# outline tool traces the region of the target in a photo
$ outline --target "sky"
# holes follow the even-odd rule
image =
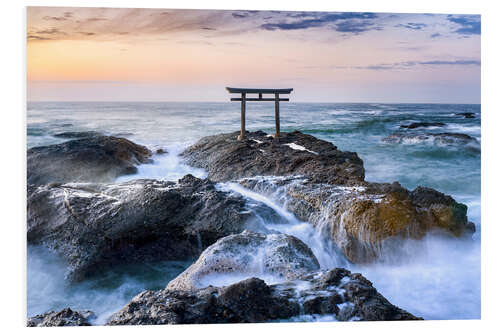
[[[228,101],[229,97],[225,87],[295,88],[290,99],[296,102],[375,102],[398,103],[480,103],[481,25],[480,15],[374,13],[344,12],[251,11],[59,7],[27,7],[27,97],[29,101]]]

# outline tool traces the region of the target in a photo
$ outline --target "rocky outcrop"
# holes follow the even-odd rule
[[[85,183],[51,184],[38,187],[30,186],[28,190],[27,237],[29,244],[44,244],[61,255],[69,263],[69,279],[79,280],[98,269],[118,263],[139,261],[174,260],[199,255],[204,249],[220,238],[235,233],[239,233],[245,229],[245,223],[250,214],[245,208],[245,200],[225,192],[217,191],[212,182],[188,175],[176,182],[149,180],[139,180],[114,184],[97,184]]]
[[[152,153],[149,149],[123,138],[108,136],[97,136],[73,140],[59,144],[32,148],[27,151],[27,180],[28,184],[40,185],[55,182],[65,183],[70,182],[110,182],[115,180],[117,176],[136,173],[138,164],[151,162],[150,158]]]
[[[471,112],[464,112],[460,113],[455,113],[455,115],[462,116],[465,118],[475,118],[475,113]]]
[[[266,235],[244,230],[243,233],[222,238],[205,250],[194,264],[167,285],[167,289],[186,290],[195,290],[207,284],[204,279],[222,274],[234,274],[252,276],[273,275],[280,279],[292,279],[309,272],[319,270],[319,263],[309,247],[297,238],[283,234],[270,234]]]
[[[480,148],[478,142],[475,138],[470,136],[466,134],[458,133],[408,133],[394,133],[382,139],[383,142],[392,143],[404,144],[427,143],[434,143],[444,145],[455,145],[460,146],[467,145],[471,147],[475,147]]]
[[[430,232],[441,232],[459,237],[473,231],[473,226],[467,219],[467,207],[457,202],[451,197],[430,188],[419,187],[412,191],[408,191],[397,183],[390,184],[366,183],[356,186],[347,186],[323,184],[311,184],[306,178],[286,177],[277,179],[269,177],[257,177],[241,180],[240,184],[252,190],[277,199],[286,198],[282,203],[287,209],[295,214],[301,220],[310,222],[332,239],[351,262],[358,263],[365,263],[389,257],[397,257],[401,252],[400,241],[408,238],[419,239]]]
[[[95,131],[82,131],[84,132],[78,131],[69,131],[67,132],[63,132],[52,135],[55,137],[62,138],[75,139],[92,137],[103,136],[103,133]]]
[[[356,320],[384,321],[391,320],[410,320],[421,319],[393,305],[377,292],[370,282],[361,275],[342,269],[335,269],[325,272],[316,272],[302,276],[295,280],[268,286],[262,279],[252,278],[224,287],[208,287],[192,291],[166,289],[159,291],[145,291],[134,297],[127,305],[108,320],[107,325],[134,325],[232,323],[254,323],[288,319],[307,314],[315,316],[330,315],[341,321]]]
[[[447,124],[440,122],[414,122],[408,125],[401,125],[400,128],[415,129],[415,128],[428,127],[443,127]]]
[[[208,177],[214,181],[225,181],[261,175],[272,175],[276,176],[291,175],[307,175],[312,182],[318,183],[341,184],[351,184],[364,180],[364,174],[363,161],[353,152],[344,152],[339,150],[331,143],[297,131],[290,133],[281,133],[279,140],[261,131],[256,132],[247,132],[247,140],[237,141],[239,132],[210,136],[203,138],[185,150],[182,155],[186,163],[195,167],[204,168],[208,173]]]
[[[27,327],[32,327],[73,326],[91,326],[90,321],[96,318],[94,313],[91,311],[75,311],[69,308],[66,308],[58,312],[54,311],[47,312],[43,314],[28,318],[27,323]]]

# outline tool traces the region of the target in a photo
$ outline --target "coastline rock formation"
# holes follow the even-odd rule
[[[443,127],[447,124],[440,122],[414,122],[408,125],[401,125],[400,128],[415,129],[415,128],[426,127]]]
[[[28,318],[27,323],[27,327],[48,327],[59,326],[57,327],[66,326],[91,326],[90,321],[95,318],[95,314],[91,311],[75,311],[69,308],[66,308],[58,312],[52,311],[32,317]]]
[[[430,231],[441,230],[458,237],[473,229],[467,218],[467,207],[440,192],[427,188],[418,188],[413,191],[406,190],[397,183],[381,184],[364,181],[364,170],[362,161],[353,153],[339,151],[330,143],[299,132],[285,133],[277,141],[261,132],[248,133],[248,140],[237,141],[237,133],[221,134],[204,138],[182,152],[187,164],[207,169],[209,178],[216,180],[233,180],[252,190],[276,198],[286,198],[284,205],[300,219],[311,223],[328,234],[350,261],[357,263],[374,261],[382,257],[384,251],[397,253],[399,240],[408,238],[419,239]],[[294,175],[289,177],[264,177]],[[282,195],[276,195],[280,190]]]
[[[446,145],[461,145],[479,144],[477,140],[473,137],[466,134],[445,132],[446,133],[394,133],[381,140],[384,142],[391,143],[399,143],[397,144],[406,143],[436,143]]]
[[[208,287],[193,291],[177,290],[145,291],[137,295],[121,310],[109,318],[106,325],[136,325],[230,323],[254,323],[284,320],[303,315],[317,316],[328,315],[340,321],[416,320],[421,319],[393,305],[378,292],[367,279],[360,274],[337,268],[326,272],[316,272],[302,276],[295,280],[268,286],[262,279],[252,278],[223,287]]]
[[[144,163],[150,163],[152,153],[148,148],[134,143],[126,139],[110,136],[97,136],[73,140],[54,145],[34,147],[27,151],[27,183],[37,185],[47,184],[53,182],[65,183],[72,182],[113,182],[118,176],[137,173],[137,165]]]
[[[349,261],[356,263],[366,263],[390,256],[397,257],[400,241],[408,238],[419,239],[430,232],[443,231],[458,237],[473,231],[473,224],[467,221],[467,207],[457,202],[450,197],[430,188],[419,187],[409,192],[398,183],[384,184],[366,182],[362,185],[354,186],[344,186],[324,184],[310,184],[305,178],[287,177],[276,179],[268,177],[256,177],[240,180],[240,184],[252,190],[274,198],[287,197],[283,205],[301,220],[310,222],[333,240]]]
[[[273,275],[281,279],[289,280],[320,268],[319,263],[309,247],[296,237],[283,234],[261,234],[245,230],[243,233],[227,236],[219,240],[204,251],[195,263],[168,284],[166,289],[192,291],[198,289],[203,285],[202,280],[212,275],[229,274],[242,274],[250,276]]]
[[[176,182],[149,180],[138,180],[114,184],[96,184],[84,183],[52,184],[38,187],[30,186],[28,190],[27,234],[28,244],[42,244],[54,250],[67,260],[69,267],[68,277],[72,280],[80,280],[94,271],[116,263],[140,261],[169,260],[190,257],[200,254],[207,247],[222,237],[243,231],[246,221],[251,214],[245,210],[245,200],[238,196],[216,190],[212,182],[188,175]]]
[[[237,141],[238,132],[204,137],[184,151],[181,155],[188,164],[195,167],[204,168],[208,173],[208,177],[214,181],[225,181],[239,179],[245,177],[272,175],[276,176],[297,175],[308,175],[311,181],[317,183],[340,184],[351,184],[364,180],[364,170],[362,161],[355,152],[344,152],[339,150],[331,143],[297,131],[289,133],[281,133],[278,141],[260,130],[256,132],[247,132],[247,140]]]

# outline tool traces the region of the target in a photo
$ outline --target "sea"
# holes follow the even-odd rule
[[[367,182],[397,182],[411,190],[419,186],[431,187],[452,196],[456,200],[468,206],[468,218],[476,224],[476,233],[469,239],[430,236],[418,241],[409,241],[411,256],[402,261],[357,265],[348,262],[338,253],[328,252],[320,238],[311,236],[311,226],[305,221],[298,221],[278,200],[247,191],[234,184],[219,184],[221,189],[238,192],[250,202],[255,201],[270,207],[290,222],[290,228],[284,230],[300,238],[311,247],[324,269],[342,266],[366,276],[391,303],[425,319],[443,320],[450,319],[480,319],[481,312],[481,104],[391,104],[369,103],[280,103],[281,131],[299,131],[333,143],[339,150],[356,152],[364,162]],[[137,174],[118,178],[116,183],[137,178],[176,180],[189,173],[199,177],[206,177],[206,171],[186,166],[178,155],[186,147],[207,135],[238,131],[240,124],[240,104],[228,102],[27,102],[27,147],[50,145],[69,140],[55,137],[59,132],[96,131],[108,135],[124,137],[155,150],[161,148],[169,152],[164,155],[155,155],[153,164],[139,166]],[[96,324],[103,324],[109,316],[128,303],[132,297],[144,290],[157,290],[165,287],[167,283],[190,265],[196,258],[150,264],[129,264],[111,269],[80,283],[70,284],[64,280],[65,262],[51,251],[39,246],[29,246],[27,260],[27,316],[67,307],[92,310],[97,314]],[[274,104],[262,103],[247,103],[246,120],[247,130],[274,133]],[[467,142],[451,139],[446,141],[433,139],[432,133],[459,133],[473,137]],[[440,122],[446,125],[411,129],[399,128],[414,122]],[[389,142],[383,139],[394,133],[417,133],[397,142]],[[307,316],[295,320],[321,321],[326,318]],[[222,285],[231,282],[224,279],[211,283]],[[474,114],[472,119],[458,114],[465,112]]]

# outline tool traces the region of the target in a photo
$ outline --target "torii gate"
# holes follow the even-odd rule
[[[289,101],[289,98],[280,98],[279,94],[290,94],[293,88],[279,89],[270,89],[248,88],[236,88],[226,87],[226,90],[230,93],[240,93],[242,97],[238,98],[231,98],[230,101],[241,101],[241,131],[238,140],[245,140],[245,119],[246,101],[275,101],[275,117],[276,129],[275,138],[279,138],[280,129],[279,110],[279,101]],[[258,94],[258,98],[247,98],[245,94]],[[263,98],[262,95],[265,94],[274,94],[274,98]]]

